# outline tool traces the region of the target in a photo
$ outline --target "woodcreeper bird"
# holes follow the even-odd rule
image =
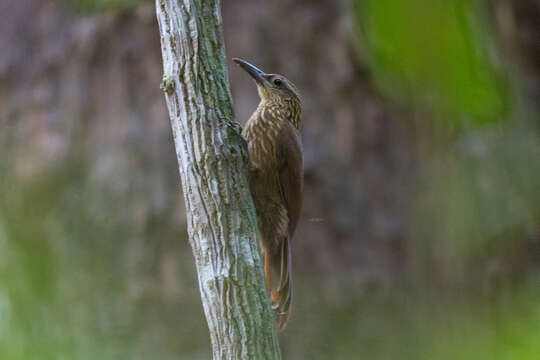
[[[267,74],[244,60],[236,58],[232,59],[255,80],[261,100],[257,108],[247,122],[242,133],[248,143],[249,163],[249,184],[256,211],[264,261],[265,276],[277,324],[281,332],[285,328],[290,314],[292,295],[292,273],[291,240],[300,216],[303,193],[303,149],[299,131],[301,124],[301,102],[298,90],[293,83],[280,74]]]

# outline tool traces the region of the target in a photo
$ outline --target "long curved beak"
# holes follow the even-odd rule
[[[233,58],[232,60],[245,70],[257,83],[257,84],[264,85],[266,81],[264,77],[264,72],[248,62],[238,58]]]

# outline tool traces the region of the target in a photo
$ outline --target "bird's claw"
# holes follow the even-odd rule
[[[241,141],[241,145],[247,154],[248,152],[248,142],[246,138],[242,135],[242,128],[240,124],[234,121],[231,121],[227,119],[221,119],[223,124],[224,124],[230,129],[234,132],[233,133],[237,135]]]
[[[226,119],[221,119],[224,124],[228,127],[237,135],[245,140],[245,139],[242,134],[242,127],[237,122]]]

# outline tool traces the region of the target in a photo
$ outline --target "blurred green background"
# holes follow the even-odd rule
[[[242,57],[270,72],[283,73],[300,88],[304,101],[305,195],[304,210],[294,242],[295,296],[290,325],[280,338],[284,359],[414,359],[535,360],[540,358],[540,102],[540,3],[536,0],[457,0],[255,1],[241,0],[222,4],[228,58]],[[168,117],[159,85],[162,69],[153,2],[130,0],[0,0],[0,49],[0,150],[0,359],[211,359],[209,338],[200,300],[193,259],[186,237],[185,211]],[[254,86],[244,73],[229,63],[231,85],[238,121],[243,124],[259,102]]]

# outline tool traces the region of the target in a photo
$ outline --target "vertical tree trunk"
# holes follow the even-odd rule
[[[163,87],[171,122],[188,217],[188,232],[196,263],[201,296],[211,338],[214,359],[280,359],[279,345],[271,308],[266,290],[257,237],[256,217],[246,178],[247,150],[232,125],[234,121],[225,57],[219,0],[155,0],[160,32],[164,70]]]

